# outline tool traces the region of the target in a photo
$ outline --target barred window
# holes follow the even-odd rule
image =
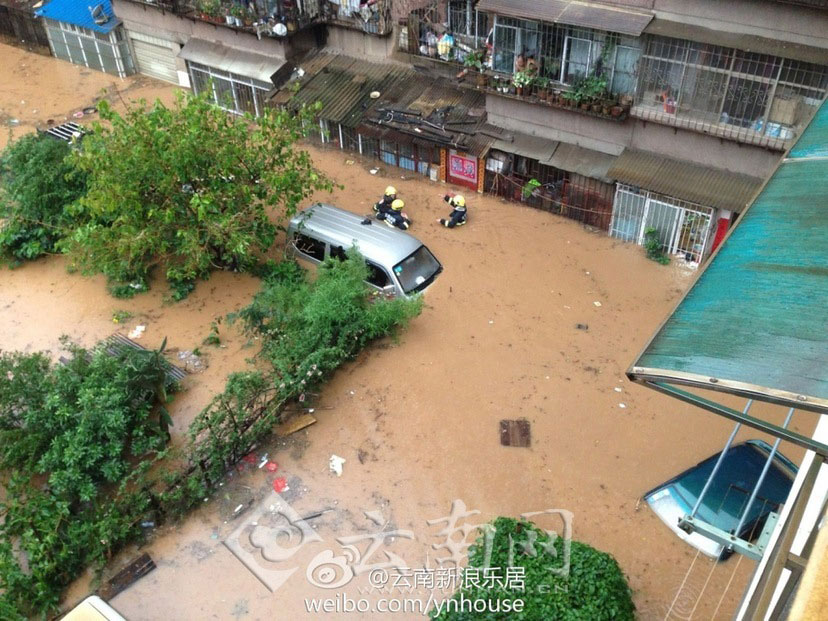
[[[809,117],[808,108],[818,105],[828,89],[828,67],[719,46],[664,37],[649,37],[640,62],[635,115],[644,118],[653,118],[673,124],[700,129],[761,144],[784,141],[794,137],[797,128]]]
[[[238,114],[249,113],[255,116],[260,115],[264,108],[264,96],[271,86],[264,82],[211,67],[188,61],[187,65],[191,80],[193,91],[197,94],[207,93],[208,99],[223,109]]]

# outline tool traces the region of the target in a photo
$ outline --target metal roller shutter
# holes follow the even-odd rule
[[[136,33],[130,33],[133,48],[138,72],[158,79],[178,84],[179,80],[176,65],[175,54],[171,48],[171,44],[165,40]]]

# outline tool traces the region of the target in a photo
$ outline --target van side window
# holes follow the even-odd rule
[[[325,257],[325,243],[300,233],[296,233],[294,237],[294,243],[297,249],[304,254],[309,256],[317,260],[323,261]]]
[[[367,281],[371,284],[377,287],[382,288],[391,284],[388,275],[383,269],[369,261],[366,261],[369,275]]]
[[[329,255],[333,258],[343,261],[347,259],[347,255],[345,249],[339,246],[335,246],[331,245]]]

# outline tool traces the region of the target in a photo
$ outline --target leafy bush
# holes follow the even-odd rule
[[[319,266],[316,280],[310,284],[298,266],[292,268],[284,267],[276,277],[266,279],[262,291],[255,296],[253,302],[237,314],[249,334],[263,338],[261,356],[268,360],[272,366],[283,396],[293,397],[318,386],[328,374],[363,349],[370,341],[396,332],[421,311],[422,299],[371,299],[364,281],[369,277],[364,259],[354,250],[350,250],[346,261],[329,259]]]
[[[658,235],[658,231],[654,227],[649,227],[645,230],[644,243],[644,247],[647,258],[655,261],[663,265],[669,264],[670,260],[668,256],[663,251],[663,247]]]
[[[0,156],[0,216],[4,221],[0,230],[0,253],[11,263],[35,259],[44,254],[55,252],[55,244],[66,232],[66,227],[72,221],[65,208],[85,193],[85,177],[77,171],[67,159],[71,149],[67,143],[35,134],[29,134],[10,144]]]
[[[164,448],[167,438],[164,405],[170,388],[160,352],[128,350],[113,354],[93,353],[72,345],[66,345],[73,357],[65,365],[53,367],[43,354],[3,353],[0,357],[0,464],[5,480],[6,497],[0,508],[4,518],[0,524],[0,589],[4,595],[0,610],[7,607],[25,614],[44,613],[56,606],[62,589],[89,564],[103,564],[117,548],[140,532],[137,523],[151,504],[148,494],[131,489],[131,481],[145,472],[145,467],[136,467],[133,460]]]
[[[497,568],[499,577],[506,576],[507,567],[523,567],[523,589],[507,590],[497,586],[493,588],[464,587],[453,596],[456,601],[462,596],[467,600],[487,600],[494,610],[506,608],[503,602],[523,601],[523,608],[517,613],[510,603],[508,618],[529,621],[574,621],[633,620],[635,608],[631,596],[631,591],[621,570],[612,556],[579,542],[571,541],[570,570],[568,576],[561,576],[549,570],[561,568],[563,555],[563,541],[557,537],[551,544],[549,535],[529,522],[500,517],[491,522],[493,535],[487,543],[485,531],[469,549],[469,568]],[[439,613],[435,610],[431,616],[441,621],[476,621],[506,618],[503,613],[484,613],[445,609]]]
[[[332,188],[331,182],[314,169],[308,153],[294,148],[294,143],[303,136],[302,121],[313,113],[308,109],[296,114],[266,108],[261,117],[236,117],[211,104],[204,96],[180,95],[173,108],[157,102],[149,106],[144,102],[120,115],[103,100],[98,107],[104,125],[96,122],[92,133],[86,136],[72,162],[89,177],[88,193],[76,203],[72,213],[83,223],[62,245],[84,274],[103,273],[109,280],[112,294],[125,298],[145,289],[152,269],[159,268],[171,285],[173,299],[182,299],[214,269],[250,271],[273,242],[277,228],[269,217],[284,218],[316,190]]]

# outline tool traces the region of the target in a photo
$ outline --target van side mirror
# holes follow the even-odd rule
[[[396,288],[392,283],[391,285],[387,285],[382,288],[383,295],[384,294],[388,296],[395,296],[396,294]]]

